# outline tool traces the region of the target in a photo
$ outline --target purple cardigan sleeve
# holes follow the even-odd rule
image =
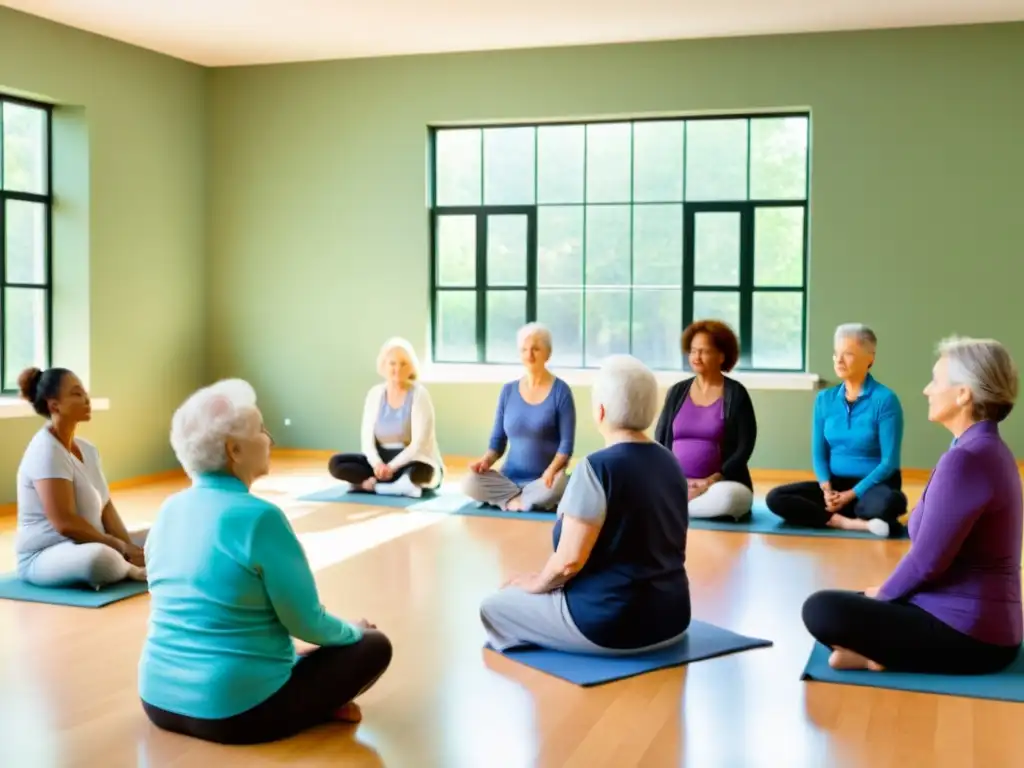
[[[956,556],[975,522],[984,510],[991,496],[992,487],[984,471],[983,459],[965,450],[953,449],[940,458],[923,500],[913,514],[920,517],[920,521],[910,549],[878,592],[878,599],[894,600],[906,597],[945,572]]]

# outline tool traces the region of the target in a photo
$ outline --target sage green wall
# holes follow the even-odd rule
[[[111,398],[111,411],[97,413],[81,433],[99,445],[110,480],[156,472],[176,465],[167,440],[171,412],[202,381],[205,361],[206,296],[205,238],[206,72],[202,68],[0,7],[0,89],[42,95],[62,105],[55,119],[55,262],[57,319],[56,364],[71,362],[77,370],[86,366],[93,396]],[[13,501],[17,466],[26,442],[41,423],[39,419],[0,419],[0,501]]]
[[[872,324],[882,338],[876,373],[902,396],[907,416],[905,465],[928,468],[949,442],[948,434],[926,422],[922,388],[929,378],[934,342],[947,333],[995,335],[1024,357],[1024,325],[1020,321],[1020,218],[1024,194],[1024,101],[1020,97],[1024,58],[1024,24],[721,40],[331,62],[218,70],[211,72],[210,120],[211,373],[247,376],[258,387],[271,428],[286,446],[354,448],[364,390],[374,381],[373,362],[379,343],[390,334],[405,335],[425,354],[428,312],[428,229],[425,205],[426,127],[430,122],[619,115],[665,112],[810,107],[813,117],[809,360],[814,371],[831,376],[831,329],[852,319]],[[807,468],[812,392],[753,392],[761,427],[754,465],[771,468]],[[470,455],[484,449],[497,386],[433,384],[443,452]],[[1005,430],[1018,455],[1024,454],[1024,415],[1014,414]],[[597,436],[584,418],[579,447],[594,448]]]

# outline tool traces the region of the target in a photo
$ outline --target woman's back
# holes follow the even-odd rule
[[[164,710],[204,718],[224,718],[242,711],[272,694],[287,681],[296,658],[291,635],[274,603],[265,571],[296,553],[289,551],[299,545],[279,508],[252,495],[239,480],[227,475],[201,476],[196,485],[167,499],[148,537],[146,555],[151,596],[151,610],[148,634],[140,662],[139,681],[141,699]],[[289,579],[288,572],[280,572],[271,578]]]
[[[559,507],[559,518],[553,534],[556,548],[560,535],[562,514],[573,514],[574,506],[592,513],[603,508],[603,521],[600,533],[585,566],[565,587],[566,598],[575,623],[588,638],[602,646],[612,648],[643,647],[684,632],[690,621],[689,585],[685,569],[685,551],[688,526],[686,481],[672,452],[655,442],[627,443],[615,444],[590,455],[573,471],[584,475],[575,479]]]

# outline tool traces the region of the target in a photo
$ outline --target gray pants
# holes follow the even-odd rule
[[[547,487],[541,478],[520,486],[496,470],[492,469],[482,473],[470,472],[465,478],[462,485],[462,492],[471,499],[505,509],[509,501],[521,494],[523,511],[538,510],[552,510],[556,508],[564,492],[568,480],[565,471],[561,470],[556,474],[551,488]]]
[[[720,481],[710,486],[704,493],[688,502],[688,512],[690,518],[707,518],[728,517],[738,519],[750,512],[753,504],[753,494],[751,490],[741,483],[730,481]]]
[[[44,549],[18,563],[18,574],[22,580],[39,587],[50,588],[71,587],[86,584],[96,589],[138,575],[145,570],[132,565],[117,551],[105,544],[93,542],[79,544],[72,541],[66,541]],[[130,534],[133,541],[137,546],[143,546],[149,530],[147,530]]]
[[[576,626],[569,612],[564,593],[561,589],[539,594],[530,593],[511,585],[488,596],[481,604],[480,613],[489,644],[498,651],[504,651],[514,647],[534,645],[557,651],[612,656],[631,655],[655,650],[678,643],[685,633],[646,647],[631,649],[610,649],[599,646],[587,639]]]

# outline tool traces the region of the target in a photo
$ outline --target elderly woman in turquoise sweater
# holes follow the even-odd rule
[[[358,722],[362,714],[354,700],[376,682],[391,663],[391,642],[367,620],[348,622],[329,613],[321,602],[311,568],[300,543],[281,508],[250,493],[254,481],[268,472],[271,440],[262,419],[252,387],[241,380],[224,380],[193,394],[173,416],[170,443],[193,485],[166,500],[145,544],[151,602],[148,630],[139,666],[139,692],[146,715],[158,728],[218,743],[249,744],[278,740],[330,721]],[[310,653],[298,655],[292,637],[316,646]]]

